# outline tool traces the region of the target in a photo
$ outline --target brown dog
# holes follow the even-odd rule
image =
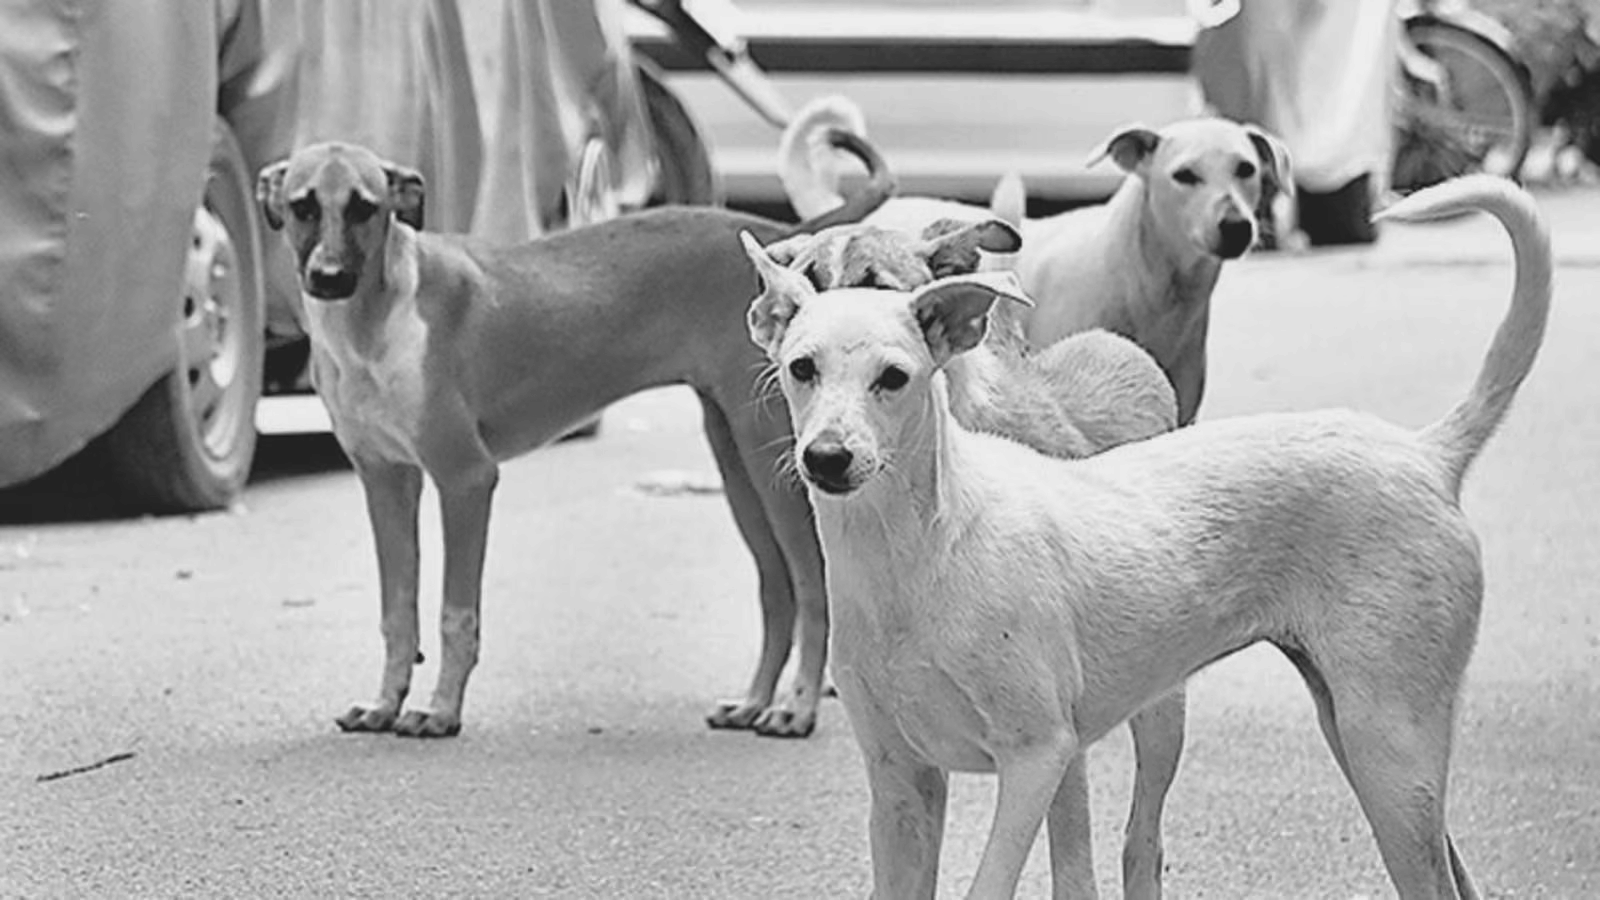
[[[736,237],[745,229],[772,240],[862,217],[893,193],[892,178],[871,146],[842,133],[839,144],[866,162],[871,184],[843,207],[796,227],[716,208],[657,209],[507,247],[421,232],[424,188],[419,176],[352,144],[326,143],[306,148],[261,172],[257,195],[270,227],[282,230],[297,262],[312,353],[312,378],[363,484],[377,551],[386,659],[376,703],[355,706],[336,720],[344,730],[441,737],[459,732],[465,685],[478,657],[480,593],[489,513],[500,462],[550,441],[618,399],[650,387],[687,383],[702,400],[706,430],[735,520],[758,566],[764,628],[761,659],[745,699],[719,705],[708,720],[713,726],[751,728],[767,735],[804,736],[814,728],[826,653],[827,612],[821,556],[805,494],[774,476],[789,439],[781,398],[754,388],[764,357],[748,342],[743,314],[759,285]],[[430,706],[402,711],[418,652],[418,500],[425,473],[440,494],[445,549],[439,678]],[[788,696],[778,696],[778,677],[798,636],[801,662]]]

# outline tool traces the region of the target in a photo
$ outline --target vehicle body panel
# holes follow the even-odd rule
[[[174,332],[185,250],[203,188],[217,98],[219,22],[217,6],[156,0],[4,0],[0,10],[0,142],[0,214],[0,487],[26,479],[53,467],[107,427],[175,362]]]
[[[1107,196],[1121,178],[1113,167],[1086,168],[1086,157],[1113,129],[1136,120],[1156,125],[1200,112],[1199,93],[1187,70],[1196,27],[1181,0],[1014,0],[978,6],[940,0],[796,3],[791,0],[744,0],[730,25],[742,33],[750,53],[794,106],[820,94],[843,93],[863,107],[869,135],[894,168],[903,192],[985,200],[997,179],[1010,170],[1023,174],[1032,196],[1084,201]],[[669,71],[672,85],[705,125],[730,200],[764,202],[784,197],[776,175],[777,133],[696,61],[688,58],[645,19],[631,23],[637,48]]]

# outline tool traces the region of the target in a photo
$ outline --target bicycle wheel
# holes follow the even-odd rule
[[[1524,71],[1495,44],[1466,28],[1436,20],[1414,20],[1406,24],[1406,38],[1437,67],[1437,79],[1420,78],[1409,72],[1402,75],[1403,88],[1397,122],[1397,141],[1393,187],[1403,190],[1414,189],[1465,173],[1478,171],[1515,178],[1530,148],[1535,122],[1531,91]]]

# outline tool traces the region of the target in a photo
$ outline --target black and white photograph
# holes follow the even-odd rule
[[[1600,0],[0,0],[0,898],[637,898],[1583,900],[1600,887]]]

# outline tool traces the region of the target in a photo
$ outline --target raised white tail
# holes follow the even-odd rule
[[[858,105],[846,97],[833,95],[813,98],[791,120],[782,135],[779,147],[779,175],[786,193],[797,215],[804,220],[815,217],[841,205],[844,200],[839,190],[840,176],[838,166],[839,152],[827,143],[825,135],[829,128],[836,128],[866,137],[865,119]]]
[[[1509,311],[1496,332],[1477,379],[1465,400],[1420,433],[1423,440],[1437,451],[1457,496],[1465,473],[1502,420],[1519,386],[1531,369],[1543,340],[1552,290],[1553,265],[1548,232],[1531,197],[1512,182],[1494,176],[1476,175],[1451,180],[1415,193],[1382,211],[1376,218],[1418,222],[1474,210],[1486,211],[1499,220],[1509,233],[1513,245],[1516,273]]]

